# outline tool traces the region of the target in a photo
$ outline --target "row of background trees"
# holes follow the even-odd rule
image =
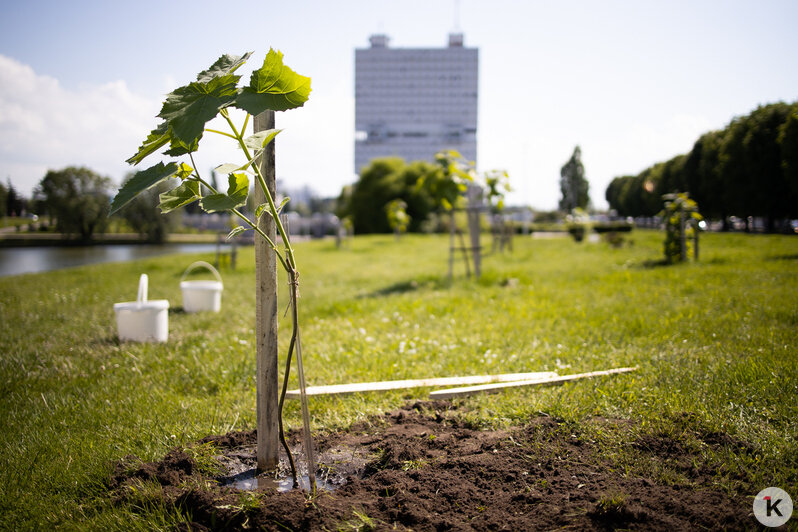
[[[26,213],[28,209],[28,203],[26,199],[18,194],[9,179],[7,186],[0,182],[0,216],[10,216],[8,217],[20,216]]]
[[[741,218],[758,217],[765,219],[769,231],[777,230],[779,225],[789,219],[798,218],[798,102],[790,104],[778,103],[758,107],[748,115],[736,118],[723,130],[707,132],[698,139],[690,152],[656,164],[635,175],[616,177],[607,188],[605,195],[610,207],[623,216],[654,216],[662,210],[662,196],[667,193],[686,192],[697,202],[702,213],[709,218],[723,221],[725,226],[729,217],[734,216]]]
[[[635,175],[615,177],[604,193],[610,207],[623,216],[655,216],[661,211],[663,194],[687,191],[708,218],[726,221],[731,216],[765,218],[769,231],[776,229],[779,221],[798,217],[798,105],[779,103],[759,107],[748,115],[734,119],[725,129],[706,133],[697,140],[690,152],[656,164]],[[399,158],[376,159],[363,170],[357,182],[344,188],[336,202],[338,216],[351,219],[355,233],[383,233],[392,231],[384,206],[393,200],[403,201],[410,219],[408,230],[414,232],[424,230],[424,224],[435,224],[437,204],[427,188],[418,185],[422,177],[435,175],[437,165],[423,161],[406,162]],[[49,171],[35,190],[32,200],[24,200],[8,181],[8,186],[0,185],[0,206],[10,216],[31,212],[47,215],[57,231],[77,235],[86,240],[105,229],[110,198],[115,188],[111,180],[83,167],[70,167],[57,171]],[[131,229],[151,241],[158,242],[180,222],[175,217],[163,216],[153,207],[158,201],[157,195],[170,185],[164,184],[157,190],[151,190],[121,212]],[[589,203],[588,186],[578,146],[561,170],[561,210],[567,213],[576,208],[586,208]],[[286,210],[308,210],[309,206],[292,201]],[[324,203],[325,210],[332,209],[331,200]]]
[[[17,193],[10,181],[7,186],[0,184],[0,205],[4,208],[3,215],[13,217],[23,216],[29,213],[36,213],[39,217],[40,229],[49,229],[87,241],[91,240],[93,235],[105,232],[110,222],[109,209],[111,198],[117,188],[110,178],[100,175],[89,168],[72,166],[59,170],[50,170],[35,188],[30,200]],[[179,214],[161,215],[157,208],[158,194],[170,188],[170,184],[162,183],[141,195],[120,211],[120,218],[126,222],[129,229],[139,234],[148,241],[156,243],[163,242],[168,232],[179,225]]]

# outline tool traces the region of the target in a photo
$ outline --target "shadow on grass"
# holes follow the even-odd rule
[[[122,343],[116,333],[115,334],[102,337],[94,338],[88,343],[92,346],[120,346]]]
[[[662,267],[666,267],[675,265],[680,263],[671,263],[664,259],[660,259],[656,260],[647,260],[637,265],[638,268],[647,269],[653,269]]]
[[[363,299],[383,297],[417,291],[421,289],[438,289],[448,287],[451,283],[445,278],[431,277],[419,281],[415,280],[410,280],[398,282],[365,294],[357,296],[358,299]]]
[[[787,254],[785,255],[772,255],[765,258],[766,261],[789,261],[798,260],[798,254]]]

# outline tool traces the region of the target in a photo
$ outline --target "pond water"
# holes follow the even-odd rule
[[[216,244],[185,244],[137,245],[101,245],[95,246],[0,248],[0,276],[6,276],[47,271],[90,264],[110,262],[121,262],[150,257],[178,253],[191,253],[210,252],[215,253]]]

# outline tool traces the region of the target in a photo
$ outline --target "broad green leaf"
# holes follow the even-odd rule
[[[228,179],[229,186],[227,194],[214,194],[206,196],[200,201],[200,205],[207,213],[231,210],[245,203],[247,198],[249,187],[249,180],[246,174],[240,173],[235,174],[229,174]]]
[[[228,196],[241,202],[245,202],[248,195],[249,187],[249,180],[246,174],[240,173],[228,174]]]
[[[290,197],[287,197],[287,196],[283,198],[280,204],[277,208],[277,212],[280,213],[285,205],[290,201]]]
[[[197,82],[206,83],[215,78],[222,77],[231,74],[246,62],[252,54],[252,52],[246,52],[243,56],[239,56],[228,54],[222,56],[208,69],[197,75]]]
[[[229,240],[238,235],[248,230],[248,228],[241,226],[237,226],[230,231],[226,238],[228,240]]]
[[[247,147],[254,150],[258,150],[262,149],[278,135],[283,129],[271,129],[267,130],[261,131],[244,139],[244,142]]]
[[[256,115],[266,110],[279,111],[301,107],[308,98],[311,91],[311,78],[297,74],[283,63],[283,53],[271,49],[265,59],[262,67],[252,73],[249,86],[243,88],[237,96],[234,105],[252,115]]]
[[[178,165],[174,162],[165,165],[161,162],[151,167],[137,173],[121,187],[111,204],[110,214],[114,214],[126,204],[133,199],[140,193],[161,181],[174,175],[178,170]]]
[[[139,148],[136,154],[125,161],[129,164],[136,165],[146,157],[159,149],[170,141],[170,136],[168,132],[168,124],[164,122],[151,132]]]
[[[181,143],[185,147],[193,147],[202,136],[206,123],[215,117],[221,109],[231,104],[236,97],[237,91],[236,85],[240,76],[229,74],[219,77],[215,77],[206,82],[193,82],[177,89],[168,95],[158,116],[167,121],[173,142],[172,148],[175,149],[174,141]]]
[[[184,181],[181,185],[169,191],[160,194],[160,207],[162,214],[165,214],[195,201],[201,199],[199,182],[195,181]]]

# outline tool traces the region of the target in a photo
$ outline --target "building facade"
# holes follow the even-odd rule
[[[390,48],[387,35],[371,35],[369,48],[355,50],[355,172],[359,174],[374,158],[393,156],[401,157],[407,161],[422,160],[432,161],[436,152],[445,149],[455,149],[468,160],[476,162],[477,149],[478,49],[463,47],[463,34],[450,34],[448,48]]]

